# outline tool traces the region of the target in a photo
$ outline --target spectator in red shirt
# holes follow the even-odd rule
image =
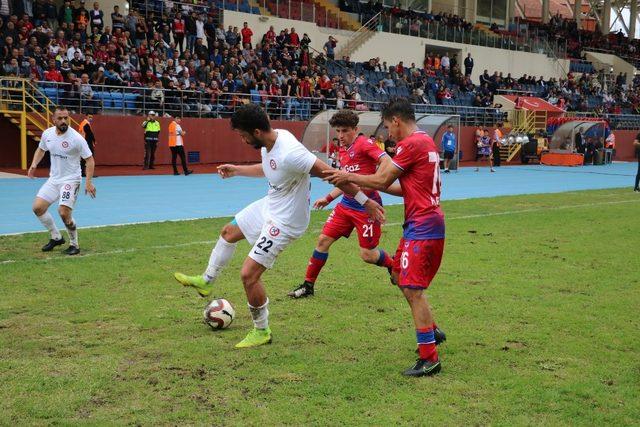
[[[275,43],[276,37],[275,31],[273,26],[270,26],[269,31],[265,34],[264,38],[266,42],[271,43],[269,44]]]
[[[251,42],[251,38],[253,34],[252,30],[248,27],[248,23],[244,21],[243,26],[243,27],[241,31],[242,41],[242,45],[244,46],[248,44],[249,44],[250,48],[252,48]]]
[[[184,50],[185,26],[185,22],[180,12],[178,12],[175,17],[173,21],[172,29],[174,36],[175,43],[179,48],[181,54]]]
[[[291,27],[291,32],[289,35],[289,42],[290,46],[296,49],[300,48],[300,41],[299,36],[296,32],[295,28]]]
[[[49,68],[48,70],[44,72],[44,77],[45,81],[57,82],[62,83],[64,80],[62,75],[60,71],[57,69],[55,59],[50,59],[49,62]]]

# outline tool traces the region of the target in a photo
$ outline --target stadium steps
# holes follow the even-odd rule
[[[34,85],[27,79],[5,76],[0,78],[0,86],[2,90],[0,94],[0,114],[19,129],[20,135],[21,166],[22,170],[27,170],[27,141],[30,137],[35,143],[40,141],[41,132],[53,125],[53,112],[57,106],[42,89]],[[79,123],[70,117],[70,126],[77,129]]]
[[[40,142],[40,135],[43,129],[41,129],[40,125],[33,121],[27,118],[26,122],[26,132],[27,136],[36,142]],[[21,126],[21,118],[22,112],[20,111],[13,112],[7,111],[3,111],[2,116],[17,127],[20,128]],[[32,116],[29,114],[27,114],[27,117]]]
[[[336,16],[340,23],[338,28],[343,29],[347,29],[352,31],[356,31],[361,28],[361,24],[357,20],[353,19],[350,15],[340,10],[338,6],[329,0],[312,0],[315,4],[325,9],[332,15]]]
[[[338,50],[336,57],[341,58],[347,56],[351,56],[370,39],[375,35],[377,27],[381,19],[381,13],[378,13],[357,30]]]
[[[260,12],[260,15],[265,16],[275,16],[269,11],[270,10],[266,7],[261,6],[257,0],[248,0],[248,2],[252,9],[253,11],[256,7]]]

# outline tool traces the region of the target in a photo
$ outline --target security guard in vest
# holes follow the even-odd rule
[[[144,165],[143,170],[150,169],[154,169],[155,152],[158,144],[160,129],[160,124],[157,118],[156,112],[150,111],[147,118],[142,125],[144,129],[145,146]]]
[[[96,142],[95,136],[92,130],[91,124],[93,119],[93,114],[86,114],[82,122],[79,124],[78,131],[86,141],[90,150],[93,156]],[[84,159],[81,159],[81,171],[83,178],[85,175],[85,163]],[[94,174],[94,178],[96,177]]]

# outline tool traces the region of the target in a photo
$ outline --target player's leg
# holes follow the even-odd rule
[[[218,240],[211,252],[208,264],[205,272],[201,275],[189,276],[178,272],[174,273],[175,279],[183,285],[192,287],[196,289],[200,296],[205,297],[211,294],[215,280],[231,260],[235,251],[238,242],[244,239],[245,237],[235,220],[230,223],[226,224],[221,230]]]
[[[441,367],[437,351],[433,326],[434,320],[430,307],[423,289],[416,288],[402,287],[401,289],[410,307],[416,331],[416,337],[418,346],[419,358],[415,365],[403,373],[408,376],[417,376],[432,375],[440,371]]]
[[[248,304],[254,327],[244,339],[236,345],[236,348],[244,348],[257,346],[270,343],[272,339],[269,324],[269,312],[268,308],[269,302],[264,285],[261,279],[262,275],[267,268],[260,264],[250,257],[246,257],[241,272],[241,278],[247,298]]]
[[[76,255],[80,253],[78,238],[77,225],[72,215],[72,212],[76,202],[80,187],[80,182],[67,182],[60,185],[59,194],[59,203],[58,212],[68,232],[70,246],[63,252],[68,255]]]
[[[69,241],[70,245],[64,252],[65,254],[70,255],[76,255],[80,253],[78,239],[77,226],[72,216],[72,209],[67,206],[60,205],[58,208],[58,212],[67,230],[69,237]]]
[[[150,143],[145,137],[144,150],[143,170],[145,170],[149,168],[150,150]]]
[[[640,156],[638,159],[638,168],[635,180],[635,184],[634,191],[640,192]]]
[[[202,275],[190,276],[177,272],[174,275],[175,279],[183,285],[194,287],[202,297],[208,296],[212,292],[214,282],[224,268],[230,261],[235,251],[238,242],[246,238],[252,245],[255,242],[260,234],[264,220],[265,199],[263,198],[249,205],[239,212],[231,222],[223,227],[220,233],[218,240],[211,253],[207,267],[205,271]]]
[[[328,251],[332,244],[341,237],[349,237],[354,227],[349,217],[349,210],[338,204],[333,210],[327,219],[320,234],[317,245],[312,255],[309,260],[304,282],[287,295],[293,298],[299,298],[309,296],[314,294],[314,285],[321,270],[326,263],[328,258]]]
[[[493,166],[494,162],[493,155],[492,151],[489,152],[491,153],[487,156],[489,165],[490,166],[490,170],[491,172],[495,172],[495,170]]]
[[[48,252],[57,246],[64,244],[65,241],[56,225],[53,217],[48,209],[51,204],[58,196],[58,191],[56,186],[47,181],[41,188],[38,193],[33,202],[32,210],[41,223],[50,233],[50,241],[42,247],[42,251]]]
[[[378,247],[381,236],[381,223],[378,221],[371,221],[366,212],[352,211],[350,213],[351,223],[357,232],[360,249],[360,257],[364,262],[377,265],[381,267],[387,268],[390,274],[393,266],[393,258],[384,250]]]
[[[301,298],[311,296],[314,294],[314,286],[318,276],[323,267],[326,263],[331,245],[338,239],[321,233],[318,238],[317,244],[309,260],[305,276],[304,282],[286,295],[290,297],[295,298]]]
[[[439,268],[444,248],[444,239],[416,241],[401,239],[396,255],[394,265],[394,276],[410,306],[415,324],[419,358],[413,366],[404,372],[405,375],[414,376],[432,375],[438,372],[441,368],[436,348],[436,327],[432,312],[424,292],[429,286]]]
[[[270,222],[265,222],[259,237],[250,251],[248,256],[243,265],[241,272],[241,277],[246,294],[254,325],[254,329],[248,334],[244,340],[237,344],[235,348],[253,347],[271,342],[271,331],[268,324],[268,298],[261,277],[265,270],[271,268],[280,252],[286,248],[295,238],[286,234],[277,226]]]

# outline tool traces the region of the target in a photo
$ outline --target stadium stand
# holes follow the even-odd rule
[[[498,70],[481,74],[477,85],[460,71],[459,58],[433,52],[427,55],[423,64],[388,64],[378,58],[362,63],[354,63],[347,57],[334,60],[310,47],[311,40],[292,29],[272,29],[265,34],[248,34],[240,22],[225,29],[221,21],[222,6],[253,13],[261,12],[245,0],[232,5],[198,1],[185,4],[150,0],[138,0],[126,16],[116,17],[114,28],[86,23],[87,12],[83,5],[64,4],[58,11],[38,1],[32,15],[13,16],[1,24],[2,86],[10,85],[13,77],[29,78],[39,94],[78,112],[94,112],[139,114],[153,109],[165,114],[201,117],[228,117],[238,105],[250,102],[263,104],[274,118],[305,120],[324,108],[352,108],[358,110],[378,110],[381,104],[396,96],[409,97],[421,113],[461,114],[462,123],[488,125],[505,119],[499,105],[494,105],[495,94],[524,94],[540,97],[567,111],[627,115],[615,122],[627,126],[638,122],[634,117],[640,110],[640,81],[636,78],[631,86],[622,75],[608,86],[589,61],[573,60],[566,78],[561,79],[505,74]],[[412,26],[412,20],[421,19],[422,24],[415,27],[418,36],[424,31],[430,36],[434,27],[444,38],[473,29],[474,25],[450,14],[422,14],[394,8],[378,10],[374,8],[361,15],[383,14],[390,19],[381,19],[380,30]],[[545,37],[570,32],[570,22],[555,20],[544,29]]]

